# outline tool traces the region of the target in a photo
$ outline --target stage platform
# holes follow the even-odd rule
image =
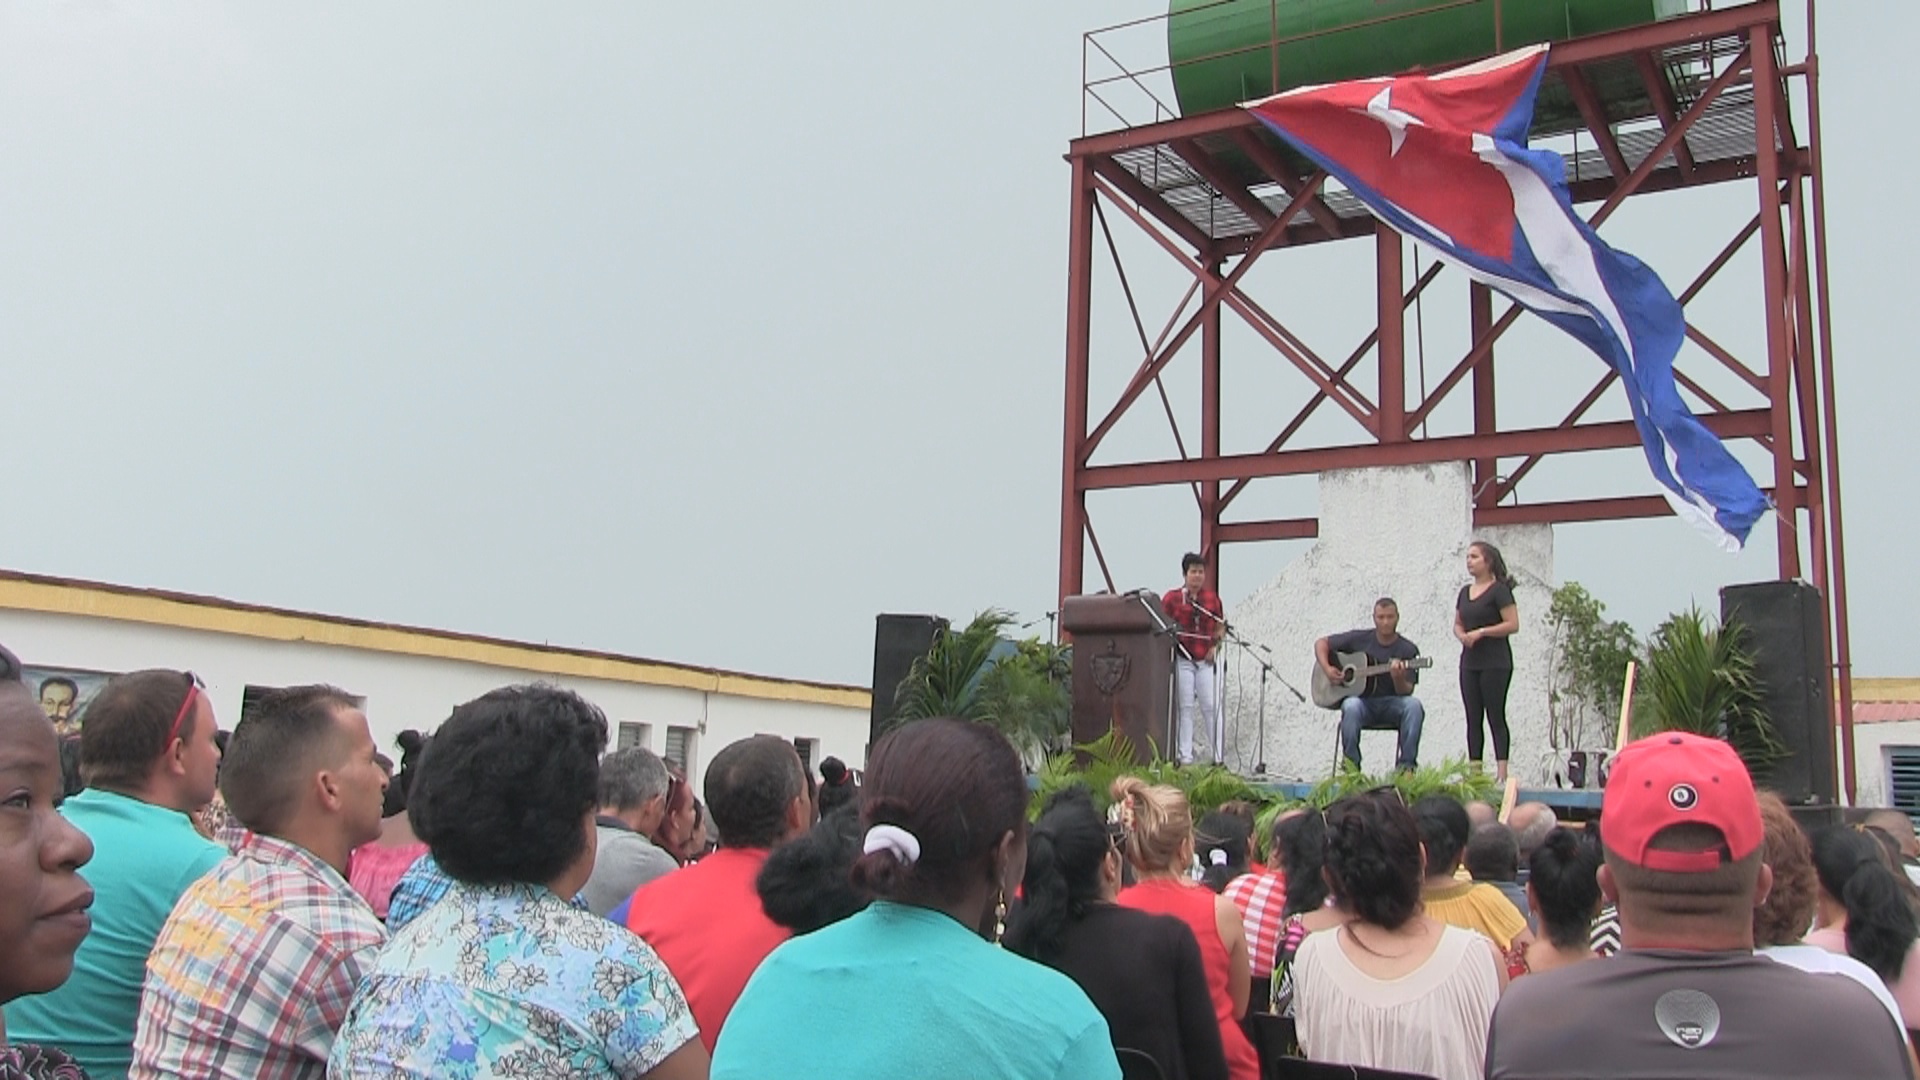
[[[1579,789],[1573,790],[1553,788],[1541,789],[1520,788],[1519,802],[1542,802],[1555,810],[1557,816],[1564,820],[1584,820],[1598,816],[1603,792],[1598,789]],[[1306,783],[1253,780],[1253,785],[1262,790],[1287,799],[1304,799],[1314,786]]]

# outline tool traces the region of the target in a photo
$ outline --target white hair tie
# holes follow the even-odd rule
[[[901,827],[885,824],[871,826],[866,835],[862,851],[869,854],[879,851],[890,851],[903,865],[911,866],[918,860],[921,850],[919,842],[913,834]]]
[[[1216,866],[1226,866],[1228,862],[1228,855],[1226,851],[1220,848],[1211,848],[1208,853],[1211,865]]]

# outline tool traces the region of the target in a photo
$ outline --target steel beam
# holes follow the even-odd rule
[[[1477,508],[1474,512],[1474,525],[1481,526],[1524,524],[1553,524],[1634,519],[1673,515],[1673,508],[1665,497],[1652,495],[1546,502],[1520,505]]]
[[[1376,304],[1379,334],[1378,345],[1378,439],[1384,443],[1404,442],[1408,436],[1405,385],[1405,309],[1400,299],[1403,294],[1403,243],[1400,234],[1381,221],[1376,226]]]
[[[1318,536],[1317,517],[1224,523],[1219,527],[1219,537],[1222,543],[1239,543],[1314,538]]]
[[[1245,187],[1219,167],[1202,147],[1190,139],[1180,139],[1169,142],[1170,149],[1212,187],[1251,219],[1256,226],[1263,229],[1274,221],[1274,213]]]
[[[1793,490],[1792,377],[1790,348],[1785,318],[1786,294],[1786,252],[1780,210],[1781,177],[1778,156],[1762,152],[1759,156],[1760,227],[1763,286],[1763,314],[1768,356],[1767,379],[1773,449],[1779,574],[1783,581],[1800,577],[1798,503]],[[1774,113],[1781,103],[1775,74],[1771,27],[1753,26],[1747,53],[1752,65],[1756,133],[1771,133],[1774,129]]]
[[[1307,449],[1271,454],[1224,455],[1215,459],[1170,460],[1085,467],[1081,485],[1088,490],[1192,483],[1204,480],[1298,475],[1331,469],[1407,465],[1490,456],[1503,457],[1543,453],[1566,453],[1642,446],[1639,435],[1631,420],[1584,425],[1569,429],[1526,429],[1487,435],[1448,436],[1397,443]],[[1721,438],[1756,437],[1769,433],[1769,410],[1755,409],[1700,416],[1701,422]]]
[[[1497,431],[1495,366],[1490,348],[1487,365],[1474,368],[1472,387],[1474,434],[1485,436]],[[1489,332],[1492,324],[1492,289],[1477,281],[1469,284],[1470,327],[1472,340],[1478,341]],[[1476,505],[1494,505],[1498,500],[1493,489],[1498,479],[1498,458],[1480,457],[1473,462],[1473,500]]]
[[[1567,65],[1560,70],[1561,78],[1567,87],[1584,122],[1593,136],[1604,161],[1615,178],[1625,178],[1630,172],[1602,105],[1583,72],[1577,65]]]
[[[1090,163],[1083,159],[1072,162],[1068,280],[1060,562],[1057,600],[1080,593],[1083,587],[1085,540],[1088,530],[1085,496],[1080,484],[1081,446],[1086,436],[1090,347],[1094,180]]]

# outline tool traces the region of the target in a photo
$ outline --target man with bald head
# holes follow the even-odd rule
[[[227,853],[195,831],[189,816],[212,801],[219,761],[214,710],[198,678],[184,671],[147,670],[114,677],[93,698],[80,737],[80,766],[88,789],[65,801],[61,813],[93,841],[95,855],[85,872],[96,893],[92,930],[76,954],[73,975],[56,991],[10,1002],[5,1013],[7,1036],[15,1041],[55,1045],[69,1052],[95,1080],[125,1077],[131,1064],[133,1035],[147,959],[161,928],[179,897]]]
[[[808,830],[813,816],[805,769],[790,741],[764,734],[732,743],[713,757],[704,776],[707,806],[720,835],[721,848],[700,861],[639,887],[611,916],[653,947],[683,990],[704,1044],[713,1047],[735,1002],[761,961],[791,935],[766,915],[754,881],[775,846]]]
[[[1498,820],[1496,809],[1489,803],[1479,800],[1474,800],[1464,803],[1471,829],[1477,829],[1484,825],[1494,823]]]
[[[1527,880],[1529,863],[1532,855],[1544,842],[1547,836],[1558,824],[1557,817],[1551,807],[1539,802],[1524,802],[1517,805],[1508,819],[1508,826],[1513,832],[1517,850],[1519,871],[1518,882],[1523,887]]]

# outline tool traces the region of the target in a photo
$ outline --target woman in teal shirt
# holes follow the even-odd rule
[[[999,948],[989,941],[1025,867],[1026,787],[1018,755],[1004,737],[985,725],[935,718],[896,728],[875,746],[863,789],[864,853],[853,867],[853,881],[876,900],[859,914],[781,945],[763,962],[724,1023],[712,1063],[713,1080],[779,1077],[796,1080],[910,1076],[925,1080],[970,1080],[987,1076],[1012,1080],[1119,1080],[1120,1072],[1104,1018],[1072,979]]]

